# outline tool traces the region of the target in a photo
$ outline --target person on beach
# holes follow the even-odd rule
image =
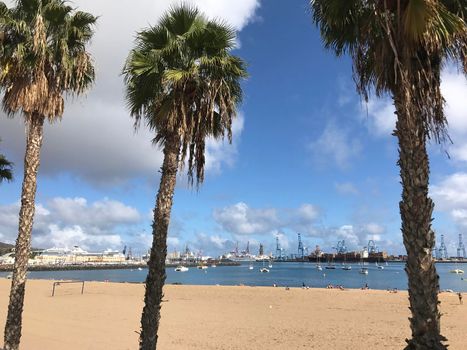
[[[458,294],[459,302],[461,306],[463,303],[462,297],[463,299],[463,297],[461,292],[456,293]]]

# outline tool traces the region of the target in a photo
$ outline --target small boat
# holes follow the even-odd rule
[[[268,273],[269,271],[269,269],[265,268],[261,268],[260,271],[262,273]]]
[[[253,264],[250,264],[249,266],[249,270],[253,270],[254,268]]]
[[[268,267],[271,268],[272,268],[272,261],[270,261]]]
[[[336,266],[333,264],[331,259],[328,259],[327,266],[326,264],[325,269],[336,269]]]
[[[361,274],[368,275],[368,268],[362,267],[359,272]]]
[[[142,271],[142,268],[140,267],[138,267],[138,271]]]
[[[185,272],[189,270],[190,269],[184,266],[177,266],[175,269],[176,272]]]
[[[464,274],[464,271],[460,269],[456,268],[457,269],[450,270],[450,273],[460,274]]]
[[[198,265],[197,268],[201,270],[204,270],[208,268],[208,266],[204,265]]]
[[[384,268],[384,266],[380,265],[377,266],[378,269],[383,270]]]
[[[318,271],[322,271],[322,267],[320,263],[320,258],[318,255],[316,264],[316,268]]]
[[[341,268],[344,270],[348,271],[352,269],[353,268],[349,265],[345,265]]]
[[[217,267],[216,264],[212,264],[211,267],[213,268]]]

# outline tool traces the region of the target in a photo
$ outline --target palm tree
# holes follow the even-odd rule
[[[438,308],[439,280],[431,253],[434,246],[434,234],[431,228],[432,215],[434,204],[428,195],[429,177],[429,162],[426,147],[427,139],[442,142],[448,138],[446,129],[447,123],[443,110],[444,100],[440,90],[440,71],[443,63],[449,60],[458,60],[463,66],[464,72],[467,72],[467,28],[463,19],[467,5],[465,1],[449,0],[311,0],[314,21],[319,27],[325,47],[334,51],[338,56],[348,53],[352,57],[354,76],[358,92],[367,100],[370,92],[374,90],[378,96],[388,93],[392,96],[396,110],[397,121],[394,133],[399,143],[399,164],[403,190],[400,205],[403,240],[408,256],[406,271],[408,275],[412,338],[408,340],[406,349],[447,349],[443,343],[446,339],[440,333],[440,316]]]
[[[12,169],[13,165],[13,163],[12,163],[6,159],[6,157],[2,154],[0,154],[0,182],[1,184],[4,180],[11,181],[12,181],[13,177]]]
[[[145,303],[141,318],[140,349],[149,350],[156,350],[163,286],[166,278],[165,263],[167,248],[167,236],[177,172],[187,160],[187,169],[190,185],[196,180],[196,187],[200,185],[204,179],[205,151],[206,137],[223,138],[226,133],[230,142],[232,135],[231,128],[237,105],[241,102],[242,94],[240,80],[246,76],[245,66],[242,60],[230,53],[235,43],[235,31],[224,23],[207,19],[195,8],[184,5],[171,9],[164,15],[157,26],[146,29],[138,33],[134,48],[129,55],[123,71],[126,85],[126,98],[131,115],[135,118],[136,127],[143,117],[146,124],[155,134],[154,142],[162,148],[164,154],[159,191],[157,196],[152,227],[153,241],[148,265],[149,269],[146,280]]]
[[[19,217],[19,230],[15,248],[15,260],[8,311],[4,335],[5,350],[18,349],[21,335],[22,314],[26,279],[26,275],[35,207],[36,180],[40,161],[40,151],[43,135],[43,125],[46,118],[52,123],[62,117],[64,110],[64,94],[78,95],[86,91],[94,80],[94,69],[90,55],[86,51],[86,45],[92,37],[96,17],[84,12],[76,11],[63,0],[17,0],[14,7],[10,8],[0,1],[0,88],[3,92],[2,105],[5,112],[11,117],[19,112],[23,115],[27,130],[26,149],[24,161],[24,176]]]

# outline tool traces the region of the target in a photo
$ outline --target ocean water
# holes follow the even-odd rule
[[[303,283],[311,287],[325,287],[329,284],[342,285],[346,288],[360,288],[366,284],[372,289],[381,289],[396,288],[400,290],[407,290],[407,279],[403,263],[390,263],[381,270],[373,264],[366,265],[369,271],[368,275],[359,274],[360,265],[351,263],[352,270],[348,271],[342,270],[342,265],[336,265],[336,270],[326,270],[318,271],[313,263],[274,263],[269,273],[262,273],[258,270],[264,265],[260,263],[253,263],[254,269],[250,271],[248,263],[237,266],[231,266],[203,269],[191,268],[186,272],[175,272],[173,268],[167,268],[167,278],[166,283],[170,284],[175,283],[194,285],[238,285],[242,284],[250,286],[271,286],[275,283],[279,286],[300,287]],[[42,279],[100,281],[123,282],[140,283],[145,281],[147,269],[126,270],[98,270],[30,272],[28,276],[31,279]],[[455,264],[443,264],[436,265],[440,280],[440,288],[458,291],[467,292],[467,264],[459,264],[458,267],[466,271],[466,275],[459,275],[448,272],[456,267]],[[0,278],[5,277],[10,273],[0,273]]]

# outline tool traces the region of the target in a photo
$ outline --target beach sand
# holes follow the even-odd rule
[[[408,319],[409,313],[406,291],[394,294],[383,291],[305,289],[293,288],[289,289],[268,287],[179,286],[167,285],[165,291],[158,349],[166,350],[209,349],[403,349],[404,339],[410,335]],[[84,296],[80,294],[81,285],[62,285],[57,287],[55,296],[51,297],[52,281],[29,280],[27,286],[21,349],[32,350],[137,349],[139,319],[143,303],[144,286],[140,284],[86,282]],[[450,349],[466,349],[467,303],[460,306],[456,294],[441,293],[442,333],[449,339]],[[10,280],[0,279],[0,319],[1,345],[8,301]]]

